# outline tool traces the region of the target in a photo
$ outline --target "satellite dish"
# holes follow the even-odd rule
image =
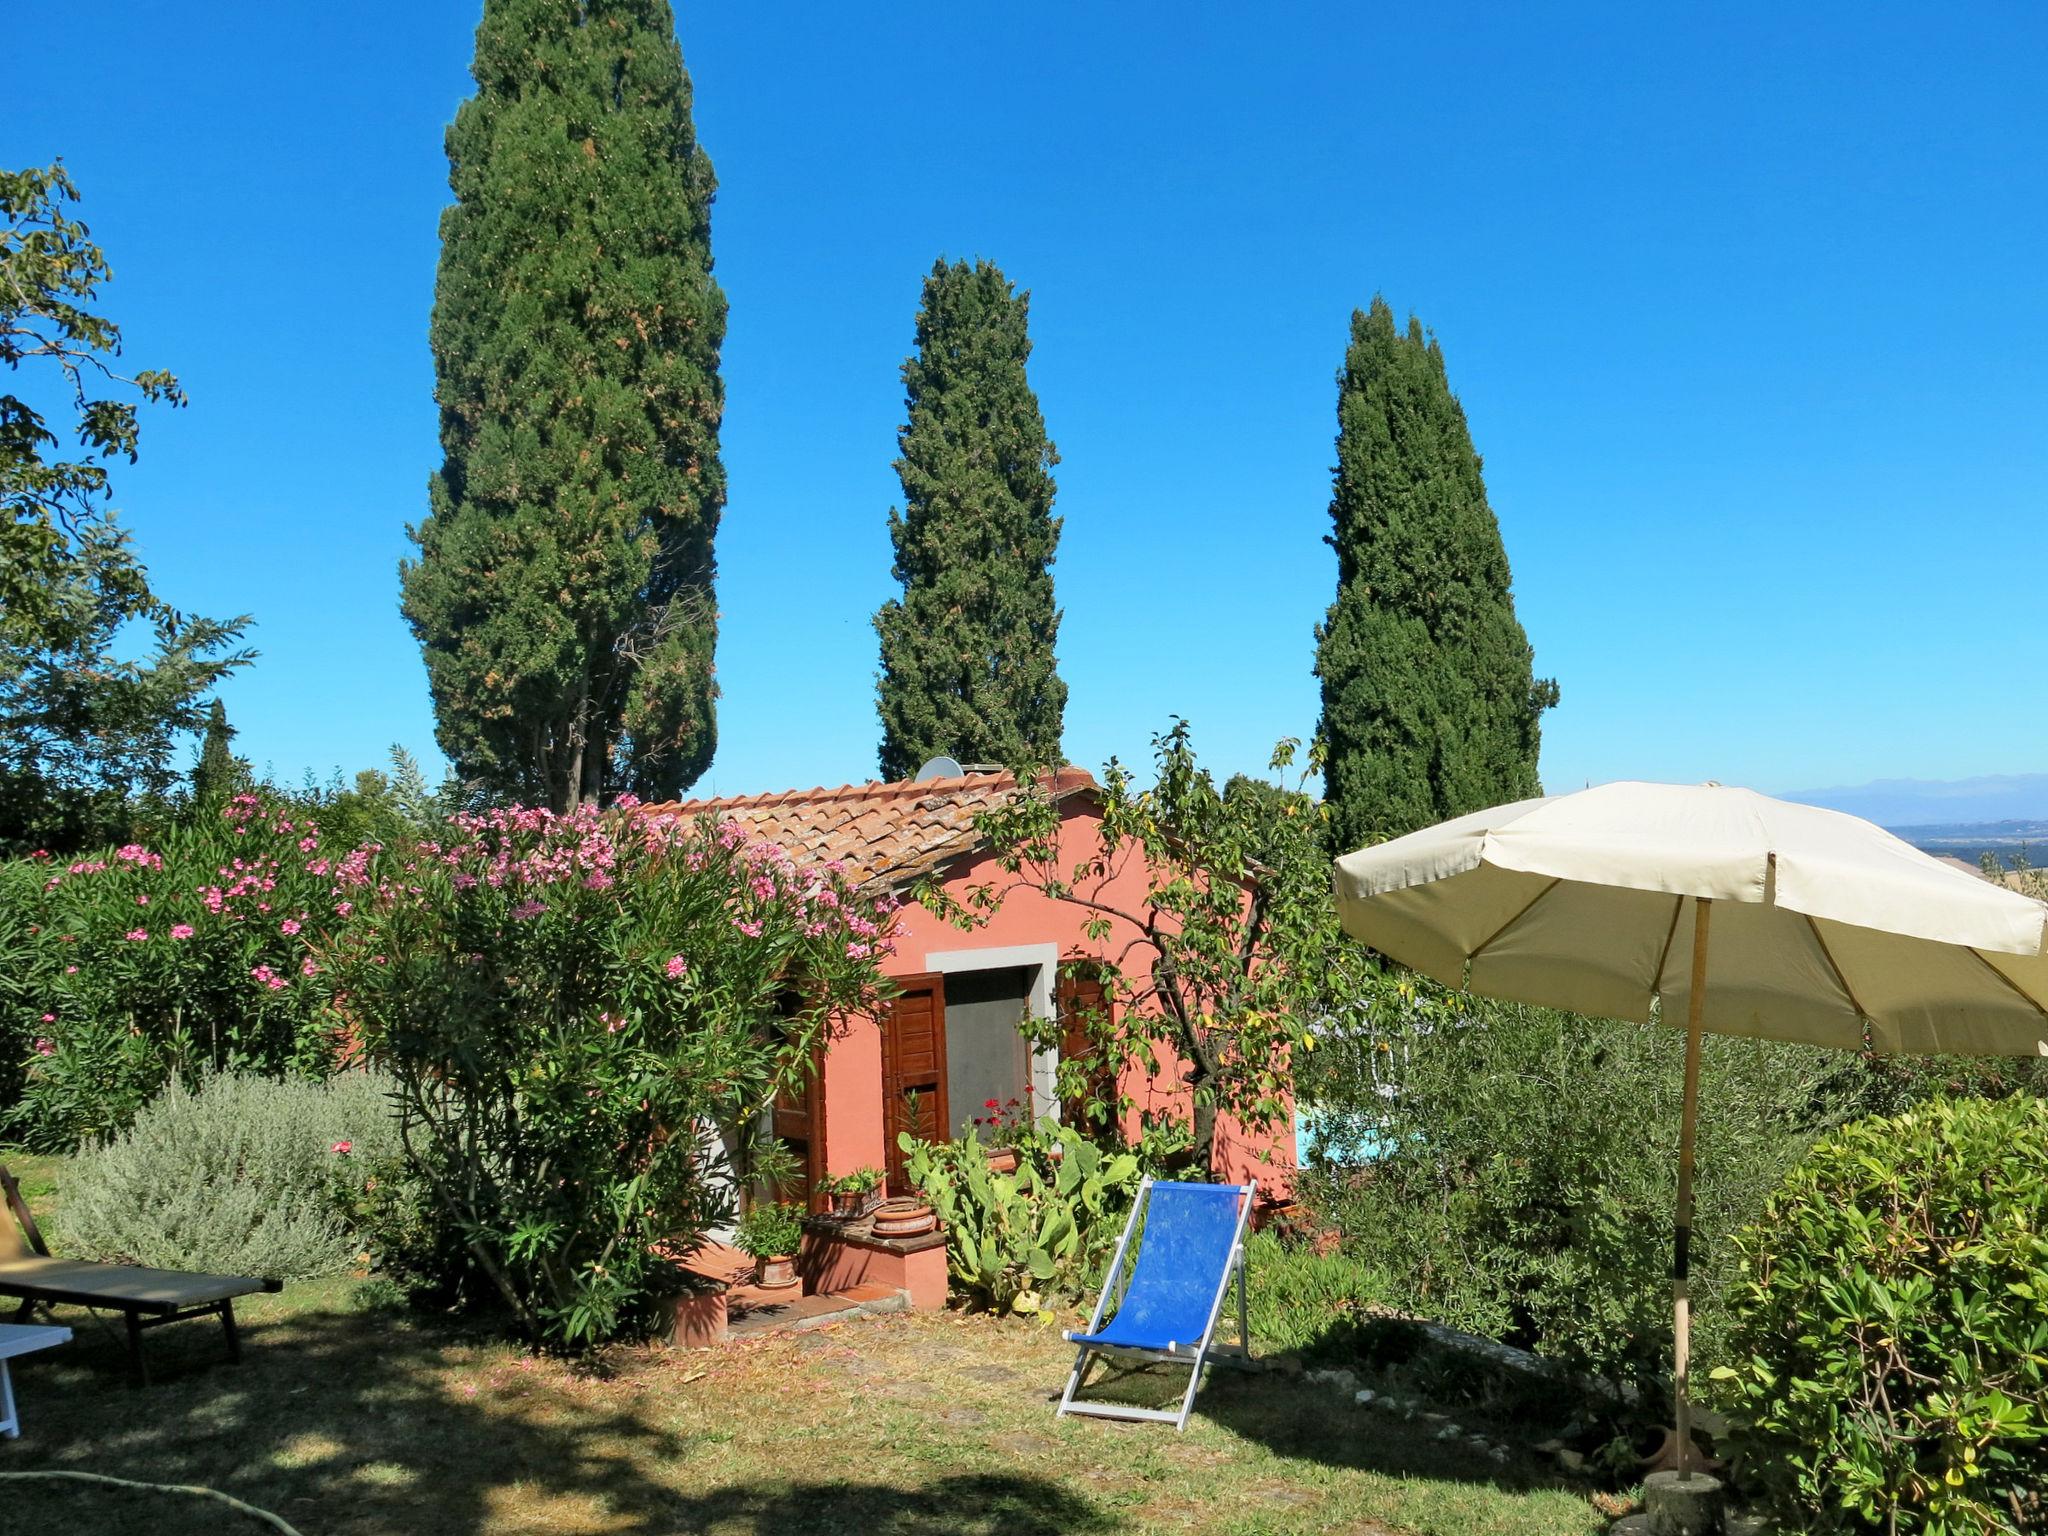
[[[914,777],[914,783],[946,778],[962,777],[964,772],[961,764],[953,757],[939,756],[928,760],[918,769]]]

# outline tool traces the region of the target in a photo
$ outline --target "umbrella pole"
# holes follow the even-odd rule
[[[1681,1133],[1673,1271],[1674,1333],[1674,1390],[1679,1480],[1689,1482],[1693,1472],[1692,1416],[1689,1386],[1690,1342],[1689,1254],[1694,1214],[1694,1162],[1699,1074],[1712,899],[1697,898],[1684,1065]]]

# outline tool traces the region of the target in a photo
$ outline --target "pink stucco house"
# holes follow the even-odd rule
[[[1102,989],[1091,973],[1096,962],[1125,948],[1128,932],[1090,940],[1082,911],[1029,890],[1012,891],[987,924],[965,932],[907,899],[913,883],[934,874],[961,900],[975,886],[1007,881],[972,819],[1017,794],[1016,780],[1006,772],[968,772],[959,776],[689,801],[661,810],[738,822],[751,834],[779,843],[800,859],[841,862],[858,886],[904,895],[888,971],[901,990],[881,1018],[855,1018],[831,1041],[811,1090],[777,1104],[774,1129],[804,1162],[803,1194],[816,1210],[815,1181],[873,1165],[900,1179],[899,1130],[955,1135],[988,1099],[1021,1101],[1037,1114],[1058,1114],[1055,1048],[1032,1053],[1016,1025],[1025,1012],[1050,1020],[1102,1005]],[[1285,1200],[1296,1161],[1291,1124],[1257,1136],[1226,1118],[1219,1125],[1214,1174],[1231,1181],[1257,1177],[1263,1195]],[[1099,814],[1095,782],[1084,770],[1067,768],[1050,785],[1061,812],[1063,865],[1094,846]],[[1135,1132],[1140,1111],[1185,1105],[1186,1091],[1170,1068],[1153,1077],[1132,1066],[1120,1087],[1135,1101],[1126,1129]],[[1141,905],[1142,876],[1129,873],[1130,889],[1111,888],[1123,901]]]

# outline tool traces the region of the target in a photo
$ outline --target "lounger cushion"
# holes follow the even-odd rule
[[[1076,1342],[1114,1348],[1195,1351],[1205,1337],[1237,1236],[1242,1191],[1239,1187],[1162,1181],[1152,1184],[1135,1268],[1117,1313],[1095,1335],[1070,1335]]]
[[[174,1271],[35,1256],[0,1259],[0,1296],[166,1312],[279,1288],[275,1282],[257,1278]]]

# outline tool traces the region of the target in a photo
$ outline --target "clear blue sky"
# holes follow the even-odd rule
[[[678,23],[720,189],[713,225],[718,274],[729,297],[720,752],[703,788],[732,792],[870,777],[875,759],[873,610],[890,592],[885,518],[918,283],[936,254],[992,257],[1032,296],[1033,378],[1058,447],[1068,756],[1143,755],[1150,731],[1182,713],[1221,768],[1260,767],[1274,738],[1313,729],[1312,632],[1335,582],[1325,534],[1335,386],[1349,313],[1379,291],[1437,331],[1482,451],[1540,671],[1562,682],[1542,761],[1551,789],[1630,775],[1787,789],[1876,778],[2030,771],[2048,764],[2041,678],[2048,423],[2048,118],[2039,89],[2048,13],[2040,4],[1602,6],[689,4]],[[255,613],[262,659],[226,690],[242,751],[286,776],[374,765],[395,740],[437,763],[421,662],[396,609],[396,568],[437,456],[426,331],[446,184],[441,132],[468,88],[476,0],[307,4],[31,6],[12,19],[0,160],[67,158],[118,278],[105,296],[137,363],[179,371],[194,403],[146,417],[142,462],[116,484],[161,593],[191,611]]]

